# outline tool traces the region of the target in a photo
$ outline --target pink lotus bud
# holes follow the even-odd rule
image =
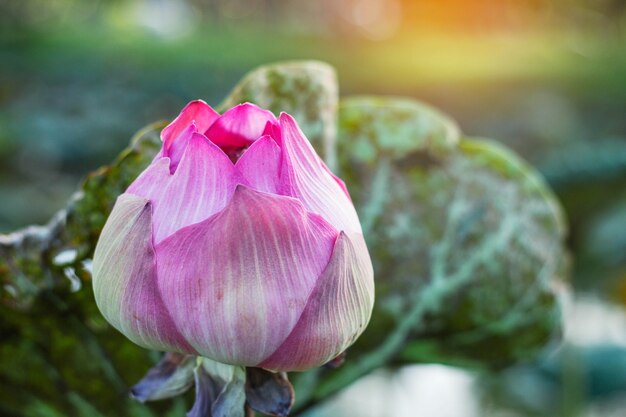
[[[291,116],[283,112],[277,120],[271,112],[248,103],[231,108],[221,116],[203,101],[194,101],[162,132],[163,150],[117,201],[100,237],[93,260],[93,282],[96,301],[104,317],[130,340],[146,348],[204,356],[223,363],[279,370],[301,370],[327,363],[351,345],[368,324],[374,299],[372,266],[355,210],[343,182],[328,170]]]

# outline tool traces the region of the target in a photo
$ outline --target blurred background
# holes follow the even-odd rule
[[[320,59],[337,67],[342,95],[361,94],[404,95],[424,100],[454,117],[468,136],[496,138],[515,150],[541,171],[562,201],[570,222],[569,246],[573,254],[572,276],[575,292],[566,311],[566,344],[531,363],[506,372],[495,382],[472,373],[438,366],[410,368],[394,374],[378,373],[350,390],[326,413],[349,416],[411,416],[442,417],[557,415],[565,409],[571,415],[626,416],[622,395],[626,392],[626,191],[626,0],[611,0],[301,0],[0,0],[0,233],[46,220],[66,202],[84,174],[110,161],[127,143],[132,134],[150,121],[172,118],[188,100],[200,98],[217,105],[243,74],[259,65],[285,59]],[[379,393],[354,406],[365,391]],[[572,368],[564,365],[568,359],[577,365]]]

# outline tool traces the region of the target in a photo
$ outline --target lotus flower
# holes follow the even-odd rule
[[[203,101],[192,101],[162,133],[162,149],[151,164],[117,200],[98,242],[93,261],[93,284],[97,305],[108,322],[138,345],[151,349],[200,355],[222,363],[284,371],[302,370],[324,364],[344,351],[360,335],[368,323],[373,304],[373,271],[358,218],[344,183],[329,171],[291,116],[283,112],[278,119],[271,112],[248,103],[231,108],[221,116]]]

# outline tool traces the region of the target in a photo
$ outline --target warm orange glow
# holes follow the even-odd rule
[[[412,29],[433,29],[449,31],[458,31],[481,32],[497,30],[509,30],[522,29],[538,23],[542,15],[548,10],[547,2],[522,0],[478,0],[474,1],[458,0],[423,0],[419,1],[403,1],[405,21],[405,27]]]

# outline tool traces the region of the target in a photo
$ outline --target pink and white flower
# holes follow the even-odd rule
[[[163,148],[151,164],[118,199],[100,237],[93,260],[93,284],[97,304],[105,318],[132,341],[146,348],[200,355],[223,363],[285,371],[308,369],[331,360],[351,345],[367,326],[374,301],[373,270],[356,212],[343,182],[330,172],[291,116],[283,112],[277,119],[271,112],[246,102],[220,115],[202,100],[189,103],[175,120],[162,131]]]

